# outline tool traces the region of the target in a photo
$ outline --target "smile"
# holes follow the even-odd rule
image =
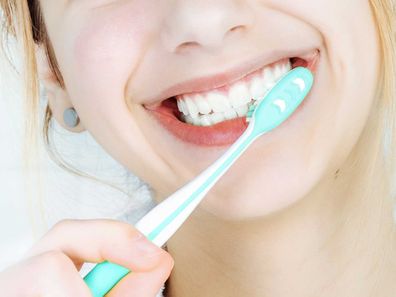
[[[284,74],[291,70],[291,64],[289,59],[279,61],[274,65],[265,67],[242,79],[234,83],[223,88],[202,93],[187,94],[176,96],[178,108],[181,113],[181,117],[184,122],[197,126],[208,126],[216,124],[223,121],[246,116],[250,104],[252,100],[258,100],[263,98],[266,94]]]
[[[223,75],[212,77],[212,81],[199,79],[195,81],[188,82],[183,85],[179,85],[169,91],[175,94],[164,100],[145,105],[146,110],[167,130],[176,137],[185,142],[201,146],[224,146],[235,142],[247,127],[246,116],[249,106],[253,100],[262,99],[281,77],[294,68],[299,66],[306,67],[315,73],[319,57],[319,51],[313,50],[308,53],[293,57],[283,57],[272,63],[260,67],[244,74],[234,74],[238,79],[233,79],[231,75]],[[206,87],[214,85],[211,89]]]

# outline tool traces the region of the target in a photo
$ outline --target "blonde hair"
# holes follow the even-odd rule
[[[396,79],[396,57],[395,0],[370,0],[371,7],[377,24],[381,47],[381,71],[378,83],[377,99],[369,120],[359,142],[359,148],[364,146],[365,150],[360,149],[359,153],[355,154],[351,160],[349,170],[345,170],[342,174],[349,174],[357,177],[366,175],[367,180],[353,185],[367,189],[362,193],[371,193],[372,196],[385,195],[384,199],[393,198],[392,180],[396,167],[396,161],[392,154],[396,151],[396,88],[395,83]],[[27,100],[25,101],[26,111],[26,143],[25,148],[26,164],[30,166],[35,157],[39,127],[38,111],[39,103],[39,81],[37,75],[37,69],[35,53],[35,44],[44,45],[49,63],[58,82],[60,87],[64,87],[63,79],[58,67],[50,40],[49,40],[39,6],[38,0],[0,0],[5,17],[4,28],[6,32],[20,39],[23,46],[25,59],[26,95]],[[52,117],[51,110],[47,107],[44,120],[43,128],[45,143],[49,145],[48,131],[50,122]],[[367,147],[371,147],[371,162],[364,162],[367,157]],[[58,162],[63,168],[70,169],[65,162]],[[387,150],[383,149],[387,145]]]
[[[35,237],[39,237],[43,231],[47,229],[47,224],[44,213],[42,186],[42,178],[38,163],[39,149],[39,137],[42,136],[46,151],[51,159],[60,167],[73,174],[105,184],[130,197],[130,192],[112,182],[101,179],[86,173],[78,169],[64,160],[53,144],[49,133],[51,125],[52,113],[48,104],[46,107],[42,119],[39,118],[40,112],[40,91],[36,57],[35,52],[37,45],[44,45],[45,53],[51,70],[58,84],[61,88],[65,87],[62,75],[61,75],[52,45],[49,39],[41,12],[38,0],[19,1],[17,0],[0,0],[0,7],[3,11],[4,17],[2,26],[5,39],[0,42],[4,53],[8,43],[3,43],[3,41],[7,41],[10,36],[16,38],[20,43],[23,49],[24,67],[24,98],[29,98],[24,103],[25,116],[24,131],[23,161],[26,191],[28,198],[32,225]]]

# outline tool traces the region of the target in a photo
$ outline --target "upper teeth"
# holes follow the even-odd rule
[[[248,81],[244,80],[239,81],[231,85],[227,93],[222,93],[216,90],[197,94],[191,94],[181,95],[176,97],[177,103],[179,110],[183,115],[185,122],[199,126],[209,126],[227,120],[239,117],[243,117],[247,115],[249,105],[252,99],[259,100],[263,98],[266,94],[282,76],[291,70],[291,64],[288,59],[271,66],[266,67],[251,77]]]

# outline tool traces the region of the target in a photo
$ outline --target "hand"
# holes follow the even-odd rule
[[[98,263],[106,260],[123,266],[134,272],[125,277],[105,296],[114,297],[132,296],[147,297],[155,297],[171,272],[174,263],[172,258],[167,252],[148,241],[139,231],[129,224],[112,220],[65,220],[58,223],[33,246],[22,261],[0,273],[0,285],[1,295],[12,297],[17,296],[63,297],[78,296],[85,297],[92,296],[89,289],[86,285],[78,272],[84,262],[93,262]]]

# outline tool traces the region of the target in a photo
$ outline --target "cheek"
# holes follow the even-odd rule
[[[58,43],[57,54],[61,55],[61,69],[72,102],[79,112],[86,128],[92,132],[103,133],[102,127],[104,122],[107,129],[117,134],[125,125],[133,125],[132,130],[137,128],[125,102],[125,90],[127,83],[133,76],[138,67],[145,49],[152,38],[153,27],[156,26],[155,19],[158,23],[158,7],[156,10],[148,6],[152,4],[141,1],[133,1],[126,4],[120,4],[116,7],[91,9],[88,14],[80,17],[84,22],[77,26],[73,24],[73,20],[69,18],[64,24],[66,38],[64,43]]]
[[[137,127],[125,104],[124,90],[126,83],[138,65],[139,56],[144,39],[144,33],[132,29],[136,27],[136,20],[132,23],[131,18],[127,19],[121,15],[116,15],[112,18],[95,18],[83,28],[75,40],[71,57],[71,63],[65,67],[70,68],[69,75],[65,80],[70,84],[67,88],[73,104],[78,110],[85,127],[92,133],[97,140],[102,140],[102,145],[109,147],[115,138],[121,138],[122,127],[129,126],[128,130],[136,131]]]
[[[142,5],[139,10],[130,4],[137,1],[128,1],[128,4],[122,4],[116,9],[91,12],[87,17],[76,18],[76,23],[80,19],[84,20],[84,24],[73,25],[73,20],[69,19],[63,25],[63,39],[54,44],[55,51],[59,57],[60,67],[70,99],[78,111],[84,126],[105,149],[121,163],[125,163],[131,155],[137,158],[150,150],[143,144],[137,147],[138,139],[144,139],[133,115],[126,104],[124,91],[128,81],[138,68],[145,48],[152,38],[153,26],[156,26],[154,19],[158,19],[157,12]],[[145,12],[150,10],[153,14],[141,13],[142,8]]]
[[[88,87],[92,91],[94,90],[103,95],[116,92],[120,95],[129,78],[137,68],[141,52],[147,39],[147,35],[138,20],[134,19],[133,16],[125,16],[120,13],[107,18],[94,18],[91,22],[86,25],[75,39],[73,47],[72,65],[76,80],[74,83],[83,87]]]

